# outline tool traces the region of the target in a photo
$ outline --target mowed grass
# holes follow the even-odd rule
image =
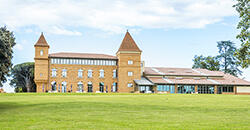
[[[164,94],[37,94],[0,94],[0,129],[54,129],[121,129],[250,129],[250,95],[206,95],[174,94],[170,95]]]

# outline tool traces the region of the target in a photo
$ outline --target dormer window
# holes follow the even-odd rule
[[[40,56],[43,56],[43,50],[40,50]]]

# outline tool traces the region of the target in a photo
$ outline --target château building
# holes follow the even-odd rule
[[[106,54],[74,53],[62,52],[49,54],[49,45],[45,39],[44,35],[42,33],[35,46],[35,71],[34,75],[37,88],[37,92],[63,92],[61,93],[70,92],[88,92],[101,93],[114,92],[129,93],[133,92],[152,93],[187,93],[210,94],[250,94],[250,82],[219,71],[211,71],[204,69],[178,68],[154,67],[145,67],[141,59],[142,52],[134,41],[129,32],[126,32],[125,36],[115,56]]]

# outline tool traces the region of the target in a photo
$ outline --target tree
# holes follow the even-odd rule
[[[13,79],[11,80],[10,85],[13,85],[16,89],[16,91],[20,92],[33,92],[37,89],[36,88],[34,80],[34,62],[28,62],[24,63],[15,65],[11,71],[11,75]]]
[[[234,43],[230,41],[220,41],[216,43],[219,50],[219,55],[214,57],[210,56],[206,57],[202,56],[203,55],[199,56],[195,55],[194,60],[193,58],[194,63],[192,67],[193,68],[200,68],[207,69],[212,71],[216,71],[220,70],[235,76],[241,75],[242,73],[242,72],[239,68],[240,65],[236,63],[238,62],[237,58],[234,55],[236,48]]]
[[[12,32],[11,32],[5,27],[1,27],[0,30],[0,87],[3,85],[1,84],[7,81],[6,76],[10,75],[9,74],[9,72],[12,66],[12,64],[11,60],[13,56],[13,48],[16,43],[15,42],[15,38]]]
[[[228,73],[234,75],[234,76],[241,75],[242,71],[239,70],[238,67],[239,69],[239,64],[237,64],[237,60],[235,56],[234,58],[234,54],[236,50],[235,44],[233,42],[229,41],[219,41],[218,43],[217,41],[217,46],[219,50],[219,54],[218,57],[220,59],[222,71],[225,71],[223,72]]]
[[[220,70],[220,64],[217,58],[218,57],[213,57],[211,56],[205,57],[201,55],[202,56],[199,56],[195,55],[194,60],[193,58],[194,63],[192,67],[193,68],[198,68],[207,69],[212,71],[216,71]]]
[[[243,68],[248,68],[250,64],[250,44],[249,40],[250,36],[249,29],[250,23],[249,18],[250,20],[250,14],[249,10],[250,4],[249,0],[237,0],[237,3],[232,7],[235,7],[237,12],[239,13],[240,20],[237,26],[237,29],[241,29],[240,34],[239,34],[235,37],[241,41],[241,47],[238,49],[237,49],[235,54],[237,58],[240,61],[238,62],[242,67]]]

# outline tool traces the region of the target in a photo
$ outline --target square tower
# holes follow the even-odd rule
[[[134,80],[140,80],[141,78],[141,51],[133,39],[128,31],[127,31],[123,40],[121,44],[119,49],[116,54],[118,59],[118,92],[125,92],[123,93],[130,92],[134,92],[135,90],[135,85]]]
[[[44,92],[48,90],[49,68],[49,60],[48,56],[49,46],[43,34],[43,32],[35,45],[34,44],[35,50],[35,59],[34,57],[35,62],[34,79],[35,82],[37,87],[37,92]]]

